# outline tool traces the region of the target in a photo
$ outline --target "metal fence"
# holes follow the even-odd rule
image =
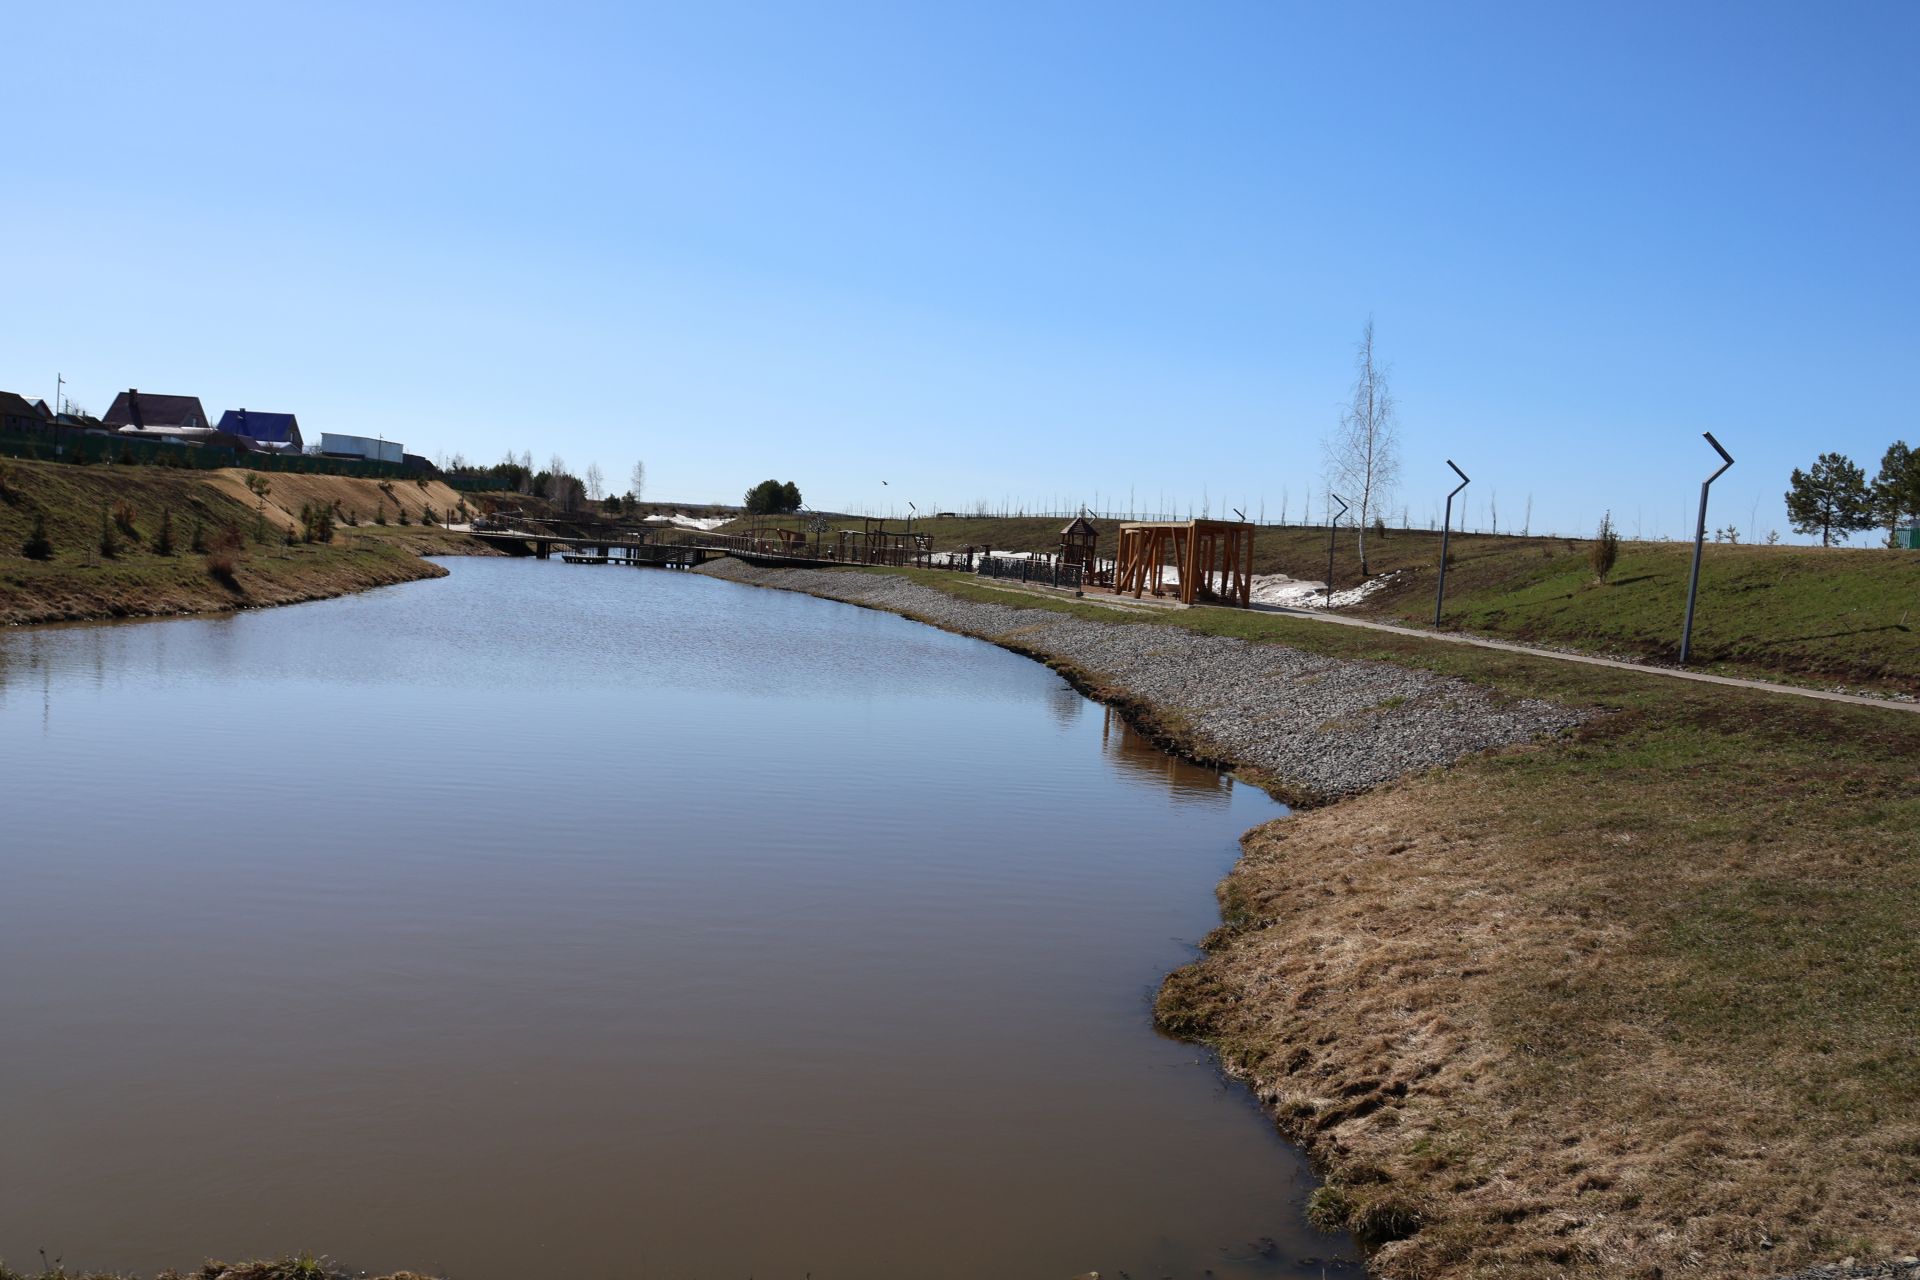
[[[1058,559],[1040,560],[1030,557],[999,557],[987,555],[980,558],[975,571],[980,576],[1079,589],[1082,585],[1082,566],[1062,564]]]

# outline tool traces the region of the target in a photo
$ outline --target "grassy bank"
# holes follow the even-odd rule
[[[293,603],[441,575],[444,571],[419,557],[436,553],[469,553],[480,545],[462,535],[419,523],[430,508],[437,516],[459,498],[443,486],[288,474],[269,476],[272,488],[262,496],[246,490],[246,472],[199,472],[156,467],[0,462],[0,625],[184,614]],[[288,530],[301,530],[301,508],[323,503],[354,514],[359,527],[337,524],[331,542],[288,541]],[[45,535],[44,557],[27,554],[37,530]]]
[[[1705,555],[1694,641],[1694,667],[1728,674],[1791,679],[1920,694],[1920,553],[1867,549],[1708,545]],[[1658,662],[1676,660],[1692,546],[1678,543],[1625,543],[1606,585],[1596,585],[1581,539],[1456,534],[1452,539],[1445,626],[1497,637]],[[1417,626],[1431,625],[1439,547],[1437,533],[1392,530],[1370,541],[1370,569],[1386,582],[1375,594],[1342,612]],[[989,545],[1004,550],[1057,551],[1059,520],[949,518],[915,521],[943,549]],[[1255,538],[1254,571],[1322,581],[1328,572],[1325,528],[1261,528]],[[1362,582],[1352,534],[1344,530],[1336,543],[1334,582],[1344,588]],[[1102,543],[1111,550],[1111,525]]]
[[[378,1277],[364,1277],[364,1273],[353,1273],[327,1261],[309,1256],[299,1256],[273,1260],[257,1260],[238,1263],[211,1261],[186,1272],[169,1269],[154,1276],[153,1280],[346,1280],[357,1275],[367,1280],[428,1280],[416,1272],[397,1272]],[[0,1261],[0,1280],[137,1280],[133,1277],[115,1273],[67,1269],[61,1262],[55,1261],[31,1271],[17,1271]]]
[[[1597,708],[1603,713],[1564,739],[1466,761],[1255,830],[1221,894],[1224,921],[1198,962],[1168,978],[1156,1008],[1167,1029],[1209,1043],[1254,1089],[1328,1177],[1314,1216],[1368,1240],[1386,1277],[1769,1275],[1844,1256],[1883,1257],[1920,1246],[1920,908],[1920,716],[1680,682],[1229,610],[1156,611],[1143,619],[1073,602],[1011,595],[950,574],[912,573],[943,592],[1128,624],[1137,620],[1439,670],[1512,692]]]

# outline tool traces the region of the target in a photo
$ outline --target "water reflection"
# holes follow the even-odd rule
[[[1110,706],[1102,705],[1101,748],[1107,759],[1128,775],[1163,783],[1179,800],[1225,804],[1233,794],[1234,783],[1231,775],[1195,764],[1162,750],[1130,724],[1122,713]]]
[[[0,870],[0,1024],[33,1052],[9,1055],[0,1102],[0,1257],[30,1257],[41,1244],[92,1267],[151,1270],[206,1257],[319,1247],[363,1267],[429,1266],[471,1280],[544,1275],[1036,1276],[1319,1276],[1319,1258],[1352,1256],[1301,1225],[1306,1169],[1200,1051],[1151,1034],[1152,988],[1218,920],[1212,892],[1243,830],[1280,812],[1263,794],[1164,756],[1036,663],[879,613],[681,575],[472,560],[435,582],[236,618],[0,635],[0,775],[12,781]]]

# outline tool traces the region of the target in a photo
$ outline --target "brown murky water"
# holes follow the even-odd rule
[[[982,644],[848,606],[679,575],[504,561],[453,561],[450,579],[240,617],[0,635],[0,1027],[0,1258],[148,1270],[220,1256],[322,1251],[364,1268],[427,1267],[458,1277],[862,1277],[1315,1276],[1352,1247],[1303,1226],[1306,1169],[1203,1053],[1151,1030],[1152,988],[1218,920],[1212,894],[1243,829],[1281,811],[1259,791],[1164,757],[1041,667]]]

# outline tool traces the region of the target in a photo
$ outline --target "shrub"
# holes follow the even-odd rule
[[[303,540],[308,543],[322,543],[331,542],[335,536],[333,506],[325,503],[309,503],[302,506],[301,515]]]
[[[206,566],[211,576],[230,588],[238,588],[236,573],[243,554],[244,538],[236,526],[228,525],[215,537],[206,553]]]
[[[170,508],[163,508],[162,516],[152,548],[157,555],[172,556],[175,550],[172,527]]]
[[[1619,539],[1609,511],[1603,517],[1594,540],[1589,546],[1588,555],[1596,582],[1604,583],[1617,562],[1619,547]]]
[[[383,526],[387,524],[384,501],[377,504],[375,519],[376,525]]]
[[[424,525],[434,525],[439,523],[438,518],[433,508],[429,505],[423,507],[421,522]]]
[[[136,465],[136,460],[128,446],[123,445],[122,449],[116,461],[121,465]]]
[[[40,560],[52,559],[53,549],[47,535],[44,514],[36,513],[31,533],[22,546],[22,554],[29,559]]]
[[[196,514],[190,537],[190,550],[196,554],[206,553],[207,547],[204,529],[204,520]]]
[[[99,550],[103,558],[114,558],[119,554],[120,546],[119,538],[107,507],[103,505],[102,510]]]
[[[402,505],[398,507],[397,523],[402,526],[408,526],[411,522],[405,507]]]
[[[359,523],[359,518],[356,509],[350,508],[346,509],[342,518],[344,523],[351,527],[358,527]]]
[[[139,535],[136,525],[137,512],[131,503],[123,500],[114,503],[112,507],[112,520],[119,530],[130,538],[137,540]]]
[[[20,493],[14,482],[14,478],[11,469],[0,465],[0,499],[12,504],[19,499]]]
[[[286,528],[284,539],[285,545],[292,547],[300,545],[302,538],[301,529],[290,523]]]

